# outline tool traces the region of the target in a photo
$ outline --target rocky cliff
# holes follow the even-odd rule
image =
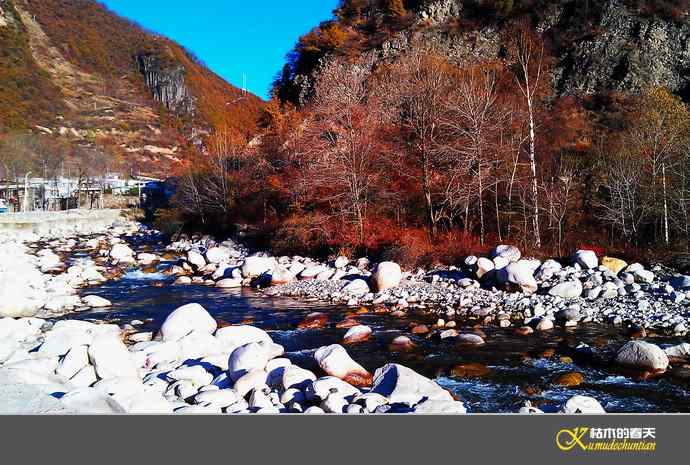
[[[567,47],[560,56],[558,89],[566,93],[593,93],[605,90],[636,91],[650,85],[662,85],[690,99],[690,24],[652,16],[642,16],[633,12],[619,0],[610,0],[605,6],[599,20],[595,25],[596,33]],[[564,8],[554,14],[554,28],[570,28],[574,27],[565,14]]]
[[[539,2],[545,5],[541,11],[517,10],[511,15],[501,15],[477,9],[478,2],[463,0],[428,0],[416,2],[411,14],[413,18],[403,30],[389,32],[386,40],[370,48],[371,20],[365,28],[348,23],[344,26],[365,37],[359,44],[365,44],[356,61],[361,65],[371,68],[402,53],[413,45],[435,50],[459,64],[470,64],[491,60],[505,60],[507,32],[521,16],[531,18],[535,29],[544,36],[554,59],[553,82],[556,91],[562,95],[587,95],[611,91],[636,92],[647,86],[662,85],[683,96],[686,100],[690,99],[690,17],[687,12],[675,18],[637,10],[623,0],[593,0],[587,3],[589,11],[582,13],[583,3],[577,0],[558,0]],[[303,104],[309,99],[313,83],[320,70],[328,66],[335,53],[325,53],[311,72],[294,74],[292,82],[299,89],[295,93]],[[383,15],[380,11],[371,11],[368,15]]]
[[[143,76],[147,87],[151,92],[154,99],[164,105],[167,110],[182,115],[194,115],[195,109],[194,97],[191,95],[186,82],[186,69],[180,64],[166,65],[162,63],[160,58],[151,54],[140,54],[136,57],[140,72]]]

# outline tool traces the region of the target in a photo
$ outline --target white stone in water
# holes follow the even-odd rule
[[[193,303],[179,307],[175,310],[166,318],[161,327],[160,333],[164,341],[177,341],[193,332],[212,334],[217,330],[217,324],[214,318],[199,304]]]
[[[94,308],[103,308],[112,306],[112,304],[109,300],[99,296],[93,295],[88,295],[82,298],[83,303],[88,306]]]
[[[239,398],[236,392],[231,389],[219,389],[217,390],[201,392],[195,396],[194,401],[197,404],[205,406],[212,406],[221,408],[225,408],[238,402]]]
[[[160,259],[157,255],[150,253],[141,253],[137,255],[137,260],[143,265],[150,265],[158,261],[160,261]]]
[[[274,407],[272,402],[266,391],[263,389],[254,389],[252,392],[248,402],[250,408],[258,410],[266,408],[271,409]]]
[[[668,356],[679,358],[690,358],[690,343],[683,343],[678,345],[677,345],[666,348],[664,351]]]
[[[66,355],[62,359],[58,365],[55,373],[65,379],[69,379],[73,377],[82,369],[89,364],[89,360],[87,346],[83,345],[72,347]]]
[[[286,368],[292,365],[291,361],[286,358],[275,358],[267,363],[265,370],[268,374],[267,380],[267,384],[272,387],[277,387],[281,385],[284,372]]]
[[[234,350],[230,356],[228,372],[232,379],[237,380],[245,374],[253,370],[264,370],[269,358],[266,344],[253,342],[244,345]]]
[[[267,332],[259,328],[247,325],[241,325],[239,326],[229,326],[221,328],[217,330],[215,336],[223,345],[228,350],[233,349],[252,342],[273,342]]]
[[[160,393],[152,391],[142,391],[121,400],[120,401],[127,413],[140,415],[169,414],[173,413],[173,406]]]
[[[209,263],[219,264],[230,260],[231,256],[230,250],[225,247],[222,246],[218,247],[209,248],[206,252],[206,258]]]
[[[75,411],[81,414],[117,414],[126,413],[126,410],[114,398],[95,389],[86,387],[88,388],[80,388],[66,393],[60,400],[66,407]]]
[[[313,381],[307,385],[304,392],[307,398],[311,400],[323,401],[328,398],[329,395],[336,393],[341,397],[345,399],[351,400],[355,397],[361,394],[361,391],[357,388],[334,376],[326,376]]]
[[[79,388],[80,387],[88,387],[94,385],[98,380],[95,369],[92,365],[88,365],[84,367],[71,378],[68,383],[71,386]]]
[[[312,406],[304,410],[304,413],[307,414],[323,414],[325,413],[323,409],[319,407],[316,406]]]
[[[181,357],[184,359],[199,359],[207,356],[216,355],[220,355],[225,351],[220,341],[212,335],[207,333],[200,333],[195,331],[179,340],[178,342],[181,350]]]
[[[194,266],[196,269],[200,269],[206,265],[206,260],[202,254],[194,250],[190,250],[187,254],[187,262]]]
[[[396,364],[388,364],[383,367],[375,371],[374,378],[374,383],[371,392],[384,396],[392,403],[406,403],[410,405],[415,405],[424,399],[447,401],[454,400],[449,392],[446,391],[433,381],[402,365]]]
[[[175,280],[173,284],[178,285],[187,285],[192,283],[192,278],[191,278],[187,276],[181,276]]]
[[[485,343],[484,339],[480,336],[476,334],[467,333],[457,335],[456,341],[461,344],[478,345],[482,345]]]
[[[296,280],[296,276],[294,273],[284,266],[280,265],[274,268],[271,274],[271,285],[275,286],[288,284]]]
[[[267,371],[257,369],[255,370],[251,370],[242,376],[235,382],[234,389],[239,397],[244,397],[253,390],[262,388],[267,385]]]
[[[306,400],[304,393],[298,389],[294,388],[291,388],[284,391],[280,398],[280,402],[285,405],[289,407],[293,406],[295,404],[304,404]]]
[[[111,335],[105,334],[95,336],[88,350],[89,359],[94,366],[97,374],[101,379],[105,379],[115,377],[138,377],[138,373],[136,368],[133,363],[127,348],[121,340]]]
[[[616,354],[615,361],[617,364],[633,368],[656,371],[664,371],[668,366],[669,362],[667,354],[660,348],[653,344],[642,341],[631,341],[623,345]]]
[[[459,414],[465,414],[467,411],[462,401],[448,400],[425,400],[414,407],[414,413],[419,414],[442,414],[446,415]]]
[[[283,390],[294,388],[304,390],[312,381],[316,380],[316,376],[310,371],[294,365],[292,365],[284,368],[281,385]]]
[[[606,413],[604,409],[598,401],[591,397],[578,395],[570,398],[562,408],[560,412],[571,415],[574,414],[599,414]]]
[[[345,412],[348,402],[337,393],[335,393],[328,396],[320,405],[324,412],[329,413],[341,414]]]
[[[268,257],[258,256],[251,256],[246,258],[244,263],[241,268],[242,276],[245,278],[256,278],[272,270],[275,266],[275,260]]]
[[[352,343],[364,340],[371,336],[373,334],[373,330],[369,326],[363,325],[358,325],[349,329],[344,336],[343,339],[345,343]]]
[[[554,328],[554,323],[552,322],[554,321],[549,318],[541,318],[536,327],[537,332],[538,331],[546,331],[550,330]]]
[[[122,261],[133,261],[134,252],[127,244],[119,243],[114,245],[109,254],[111,258],[115,260]]]
[[[334,376],[347,381],[353,384],[361,384],[357,381],[363,382],[372,376],[359,364],[352,359],[343,346],[335,345],[325,346],[320,348],[315,352],[314,357],[320,367],[327,375]]]
[[[238,288],[242,287],[242,282],[243,282],[241,278],[228,278],[217,281],[215,284],[216,287],[224,289],[231,289]]]

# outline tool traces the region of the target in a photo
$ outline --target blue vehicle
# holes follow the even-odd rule
[[[7,213],[9,208],[7,201],[3,199],[0,199],[0,214]]]

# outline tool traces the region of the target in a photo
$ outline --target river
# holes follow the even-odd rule
[[[353,358],[371,371],[390,362],[400,363],[436,380],[463,400],[469,412],[478,413],[516,412],[526,400],[546,412],[554,411],[569,398],[577,394],[595,397],[608,412],[690,412],[690,382],[687,378],[667,375],[646,379],[635,374],[615,372],[609,365],[596,364],[573,355],[571,348],[582,342],[597,348],[627,340],[618,327],[595,325],[581,325],[575,328],[559,328],[526,336],[516,335],[513,330],[490,326],[462,329],[482,331],[487,344],[479,346],[461,346],[432,337],[411,334],[410,325],[415,322],[432,326],[436,318],[430,313],[411,313],[402,319],[361,308],[355,318],[375,331],[369,340],[346,347]],[[358,309],[312,302],[307,303],[287,298],[267,297],[257,291],[245,289],[227,290],[202,286],[173,286],[170,278],[159,272],[145,273],[140,270],[132,270],[118,280],[110,281],[100,286],[83,290],[83,294],[100,295],[114,303],[110,308],[71,314],[65,318],[113,322],[123,325],[137,319],[145,323],[137,328],[142,331],[156,331],[169,312],[184,304],[195,302],[205,307],[222,324],[251,324],[268,331],[275,342],[285,347],[287,357],[300,366],[318,371],[312,357],[313,351],[322,346],[341,342],[346,330],[337,328],[335,324]],[[307,314],[318,311],[329,314],[329,324],[323,329],[300,330],[297,325]],[[557,376],[576,371],[584,376],[584,382],[576,387],[563,387],[553,382]],[[389,343],[399,335],[409,336],[417,346],[412,352],[397,352],[390,348]],[[654,342],[662,346],[684,342],[681,338],[655,337]],[[73,258],[85,256],[87,252],[77,251]],[[170,264],[162,263],[157,268],[161,270]]]

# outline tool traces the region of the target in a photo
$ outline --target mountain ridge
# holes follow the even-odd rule
[[[118,16],[99,3],[89,0],[0,0],[4,25],[0,25],[0,44],[6,52],[0,54],[4,70],[0,73],[0,120],[0,134],[32,133],[59,140],[79,151],[85,149],[103,152],[103,157],[122,170],[166,176],[192,154],[203,150],[206,137],[218,129],[230,129],[250,139],[256,131],[263,106],[261,99],[228,83],[211,71],[191,53],[171,40],[144,30],[130,21]]]

